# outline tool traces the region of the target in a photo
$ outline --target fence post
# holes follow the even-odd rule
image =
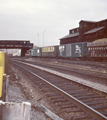
[[[8,100],[8,93],[9,81],[9,75],[7,75],[6,78],[6,82],[5,86],[6,84],[5,88],[6,86],[5,91],[5,102],[9,101]]]
[[[3,66],[0,66],[0,99],[2,96],[2,92],[3,80]]]

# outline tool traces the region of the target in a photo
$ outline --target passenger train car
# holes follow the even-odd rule
[[[93,42],[82,42],[69,44],[65,44],[57,46],[53,46],[43,47],[39,48],[31,49],[29,51],[30,54],[28,54],[32,57],[45,57],[60,58],[74,59],[79,58],[77,59],[90,60],[107,60],[107,38],[103,38],[105,39],[100,39]]]

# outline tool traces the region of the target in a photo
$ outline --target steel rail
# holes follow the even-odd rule
[[[80,71],[74,70],[68,68],[67,70],[78,73],[87,75],[91,75],[91,76],[100,78],[107,79],[107,77],[102,76],[98,76],[90,73],[84,73]],[[60,69],[66,70],[66,68],[61,68],[58,66],[52,66],[53,68],[57,68],[56,67]],[[105,72],[91,70],[89,71],[94,72],[104,73]],[[86,70],[86,69],[81,68],[78,70]],[[51,66],[49,64],[46,66]],[[76,69],[76,67],[71,67],[74,68]],[[64,67],[62,65],[59,66]],[[87,70],[87,71],[88,71],[89,70]]]
[[[73,82],[77,83],[77,84],[80,84],[88,88],[93,89],[100,92],[100,93],[104,94],[104,95],[107,94],[107,92],[103,90],[100,89],[98,89],[94,87],[85,84],[85,83],[81,83],[82,82],[76,81],[72,79]],[[37,65],[34,65],[29,63],[25,63],[21,61],[17,61],[17,60],[12,60],[26,65],[28,65],[32,67],[36,67],[37,69],[41,69],[40,67],[37,66]],[[61,75],[55,74],[56,75],[60,77],[65,78],[65,79],[71,80],[70,78],[68,78],[66,76],[64,77],[64,76],[60,76]],[[51,74],[54,74],[54,73],[51,72],[46,70],[44,70],[44,71],[51,73]],[[53,67],[53,66],[52,66]],[[43,68],[43,67],[42,67]],[[42,70],[43,70],[43,69]]]
[[[63,68],[63,65],[55,66],[50,65],[52,64],[47,64],[47,66],[51,66],[51,67],[65,70],[69,70],[69,71],[77,73],[86,75],[90,76],[91,75],[93,77],[95,77],[103,79],[107,79],[107,77],[100,75],[98,76],[94,74],[90,73],[84,73],[80,71],[78,71],[84,69],[82,70],[87,70],[82,68],[81,68],[78,70],[73,70],[68,68],[66,69],[67,68]],[[103,72],[101,71],[90,70],[90,72],[97,72],[107,74],[105,73],[107,72],[104,73],[104,70]],[[36,63],[39,64],[41,65],[41,63]],[[76,69],[76,67],[71,67],[74,68]],[[61,66],[61,67],[60,68],[60,66]]]
[[[68,99],[78,106],[85,112],[88,114],[90,113],[90,117],[91,116],[94,118],[101,120],[107,120],[107,117],[102,114],[89,106],[80,101],[71,95],[67,93],[61,89],[54,85],[49,82],[43,78],[34,73],[27,69],[22,67],[23,66],[17,65],[19,64],[13,63],[20,67],[24,69],[30,73],[37,77],[46,83],[51,86],[56,90],[57,89],[60,93],[61,91],[61,94],[65,95]]]

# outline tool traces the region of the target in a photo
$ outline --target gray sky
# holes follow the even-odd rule
[[[0,0],[0,40],[29,40],[33,43],[38,46],[38,39],[39,41],[39,46],[43,46],[43,33],[44,35],[44,46],[57,45],[59,45],[59,39],[69,34],[69,30],[73,28],[75,28],[79,26],[79,21],[82,20],[101,21],[99,20],[107,19],[107,0]]]

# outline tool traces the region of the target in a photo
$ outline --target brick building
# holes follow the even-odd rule
[[[64,37],[60,39],[60,45],[62,44],[66,44],[80,42],[91,42],[95,40],[103,38],[107,38],[107,19],[104,20],[96,22],[92,21],[87,21],[81,20],[79,23],[79,27],[69,30],[69,34]]]

